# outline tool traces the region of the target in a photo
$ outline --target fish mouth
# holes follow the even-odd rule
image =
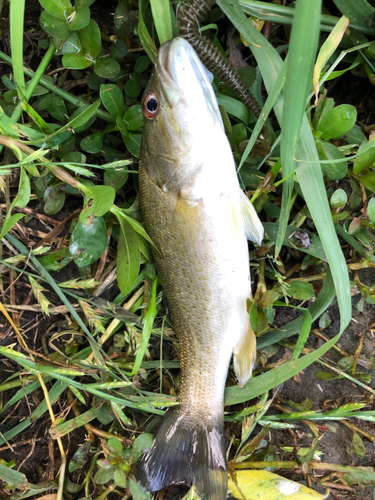
[[[201,94],[206,102],[211,112],[215,115],[220,115],[215,95],[212,86],[213,76],[202,63],[195,51],[188,41],[180,37],[177,37],[172,40],[163,44],[160,48],[156,65],[165,94],[171,106],[175,106],[181,99],[183,95],[188,96],[195,96],[196,100]]]

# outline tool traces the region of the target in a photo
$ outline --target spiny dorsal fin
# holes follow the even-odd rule
[[[245,232],[247,239],[256,243],[260,246],[262,242],[264,235],[264,229],[262,224],[252,204],[244,192],[240,189],[240,198],[242,217],[244,225]]]

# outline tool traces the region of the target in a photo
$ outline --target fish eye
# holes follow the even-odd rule
[[[151,119],[155,117],[157,115],[159,107],[159,104],[157,96],[153,93],[149,93],[149,94],[145,96],[143,103],[143,114],[147,117],[145,118]]]

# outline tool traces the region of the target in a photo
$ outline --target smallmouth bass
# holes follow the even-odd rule
[[[225,500],[227,490],[227,478],[223,424],[223,397],[228,368],[233,352],[235,372],[240,383],[245,384],[250,377],[255,354],[255,337],[250,324],[246,303],[251,291],[247,237],[260,244],[263,237],[263,228],[254,209],[238,183],[234,161],[212,86],[212,75],[203,65],[189,43],[181,37],[161,45],[152,76],[143,96],[142,107],[145,116],[139,168],[139,193],[145,228],[159,251],[153,253],[159,276],[168,302],[173,326],[178,336],[181,350],[181,386],[178,405],[166,413],[149,452],[143,458],[138,469],[138,479],[152,492],[172,484],[183,483],[194,484],[198,494],[205,500]]]

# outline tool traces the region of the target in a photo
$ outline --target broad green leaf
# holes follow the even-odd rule
[[[67,22],[64,20],[59,20],[51,15],[46,11],[42,11],[40,18],[40,24],[44,31],[45,31],[52,36],[59,39],[63,40],[68,38],[71,32],[69,30]]]
[[[331,206],[337,211],[338,210],[342,210],[345,206],[348,200],[347,194],[342,188],[335,190],[332,195],[330,201]]]
[[[97,484],[104,484],[113,479],[116,468],[115,466],[112,466],[107,469],[100,467],[94,476],[94,482]]]
[[[320,160],[325,162],[328,160],[343,160],[340,162],[335,161],[331,163],[321,163],[322,173],[332,180],[339,180],[343,179],[346,175],[348,169],[344,154],[333,144],[329,142],[316,141],[317,148]]]
[[[72,13],[73,9],[71,4],[69,0],[40,0],[40,3],[45,10],[52,16],[60,20],[66,20],[68,16]]]
[[[329,490],[323,495],[305,486],[300,483],[289,480],[270,472],[263,470],[238,470],[233,481],[229,474],[228,488],[228,492],[236,498],[243,500],[244,498],[249,499],[255,498],[254,493],[259,499],[266,500],[324,500],[329,494]]]
[[[75,31],[80,30],[88,26],[88,25],[90,21],[90,11],[89,7],[83,7],[79,9],[78,9],[71,15],[68,27],[70,31]]]
[[[56,97],[53,97],[50,103],[46,108],[50,115],[54,118],[59,121],[65,122],[68,118],[68,112],[64,101],[62,97],[58,96],[54,96]]]
[[[126,83],[125,86],[125,92],[129,97],[133,97],[134,98],[139,96],[141,92],[141,88],[139,83],[136,78],[132,75]]]
[[[123,95],[121,91],[117,85],[113,84],[104,84],[100,86],[100,96],[105,107],[110,114],[115,118],[118,116],[122,117],[125,111],[125,103]]]
[[[118,245],[116,270],[118,285],[123,295],[126,296],[131,289],[139,273],[140,259],[140,255],[138,238],[135,232],[128,222],[121,217],[118,218],[121,229],[119,241]]]
[[[81,212],[79,219],[82,223],[85,218],[89,217],[93,214],[97,217],[103,216],[105,214],[109,211],[113,204],[115,199],[116,193],[113,187],[109,186],[99,185],[91,186],[86,194],[86,203],[90,207],[85,209]]]
[[[122,137],[126,147],[131,154],[138,158],[139,158],[140,152],[142,134],[138,132],[135,132],[124,130],[125,133],[122,133]]]
[[[320,21],[321,0],[297,0],[296,4],[288,54],[286,62],[287,66],[286,78],[284,88],[284,106],[281,121],[281,152],[282,172],[284,181],[282,185],[283,189],[281,211],[279,222],[279,230],[276,242],[275,253],[276,259],[281,249],[291,208],[291,199],[294,180],[291,174],[296,168],[295,160],[298,147],[301,125],[305,110],[306,102],[311,80],[318,42]],[[309,32],[308,38],[305,33]]]
[[[106,169],[104,173],[103,180],[105,185],[111,186],[117,191],[123,187],[126,182],[128,178],[129,173],[126,171],[117,170],[113,169]]]
[[[138,57],[135,63],[134,68],[134,72],[140,74],[145,72],[148,67],[150,63],[150,60],[148,56],[147,55],[143,55],[143,56]]]
[[[127,0],[119,0],[116,8],[114,14],[114,23],[116,28],[118,29],[125,23],[127,23],[129,15],[129,11],[128,2]]]
[[[11,229],[16,223],[24,217],[25,217],[25,214],[18,214],[10,215],[10,211],[4,219],[2,227],[0,226],[1,229],[0,234],[0,239],[2,239]]]
[[[288,290],[288,294],[295,299],[303,301],[305,300],[309,300],[313,297],[314,293],[313,287],[310,283],[303,281],[293,281],[289,283]]]
[[[317,129],[318,137],[321,137],[327,140],[337,138],[343,135],[353,127],[356,121],[357,116],[357,112],[354,106],[346,104],[338,105],[324,115],[318,125]]]
[[[108,242],[106,226],[102,217],[97,218],[93,217],[91,225],[86,225],[78,222],[71,236],[69,248],[71,254],[78,267],[83,267],[89,265],[100,257],[106,248]]]
[[[371,140],[371,141],[363,143],[360,146],[353,164],[353,174],[358,175],[361,171],[370,167],[374,164],[375,160],[375,140]]]
[[[80,35],[83,47],[89,58],[93,60],[99,56],[101,48],[101,39],[100,30],[96,22],[91,19],[88,25],[80,31]]]
[[[320,121],[323,117],[327,113],[334,108],[334,101],[332,98],[328,98],[322,95],[319,99],[318,103],[315,109],[312,124],[314,130],[316,130]]]
[[[129,108],[125,113],[122,119],[123,119],[128,130],[133,131],[140,129],[143,125],[143,116],[142,109],[140,105],[134,105]]]
[[[110,50],[110,57],[116,60],[120,60],[124,58],[127,55],[128,51],[128,46],[125,40],[118,39],[111,45]]]
[[[250,320],[252,328],[255,334],[257,335],[261,333],[267,329],[268,325],[268,320],[266,315],[264,311],[258,307],[257,308],[257,304],[254,303],[251,308],[250,313]]]
[[[26,207],[30,199],[31,194],[30,181],[28,176],[24,168],[20,168],[20,179],[19,184],[18,191],[11,205],[10,210],[15,207],[19,207],[22,208]]]
[[[134,477],[130,477],[128,478],[127,479],[127,485],[131,493],[133,500],[149,500],[151,499],[151,495],[144,487],[139,484],[141,483],[137,483]]]
[[[133,463],[137,461],[141,457],[144,452],[149,450],[151,447],[153,439],[152,435],[148,433],[142,433],[136,438],[132,447],[131,454],[130,452],[129,462]]]
[[[114,481],[116,484],[118,486],[122,488],[126,488],[126,475],[124,471],[118,468],[117,467],[114,473]]]
[[[368,189],[373,193],[375,193],[375,171],[373,170],[367,170],[365,169],[360,173],[358,177],[361,183]]]
[[[278,299],[280,294],[278,291],[274,290],[267,290],[260,298],[257,303],[258,307],[265,309],[270,306]]]
[[[353,435],[352,443],[353,449],[357,455],[361,458],[364,458],[366,454],[366,449],[362,440],[362,439],[357,432],[354,432]]]
[[[68,470],[71,473],[81,468],[86,464],[88,460],[90,455],[89,452],[90,448],[90,444],[86,441],[85,442],[79,445],[77,450],[72,458],[69,462]],[[76,391],[80,394],[79,391],[78,392],[74,387],[74,391]]]
[[[111,79],[115,78],[120,72],[121,68],[119,64],[115,59],[109,58],[98,58],[94,66],[94,71],[99,77]]]
[[[94,154],[98,153],[102,149],[103,143],[103,134],[100,132],[96,132],[98,133],[94,133],[87,136],[81,141],[80,145],[83,151],[87,152],[88,153]]]
[[[64,67],[68,69],[81,70],[86,68],[92,65],[93,61],[90,59],[86,58],[83,54],[77,53],[69,53],[62,56],[62,63]]]
[[[368,215],[370,220],[374,225],[375,223],[375,199],[374,197],[370,199],[367,206]]]
[[[156,30],[159,40],[160,44],[164,43],[172,38],[172,27],[171,12],[169,0],[150,0],[151,8]]]
[[[64,204],[66,195],[65,193],[55,186],[49,186],[46,190],[43,197],[45,202],[44,210],[46,214],[51,215],[49,214],[54,214],[61,210]]]

